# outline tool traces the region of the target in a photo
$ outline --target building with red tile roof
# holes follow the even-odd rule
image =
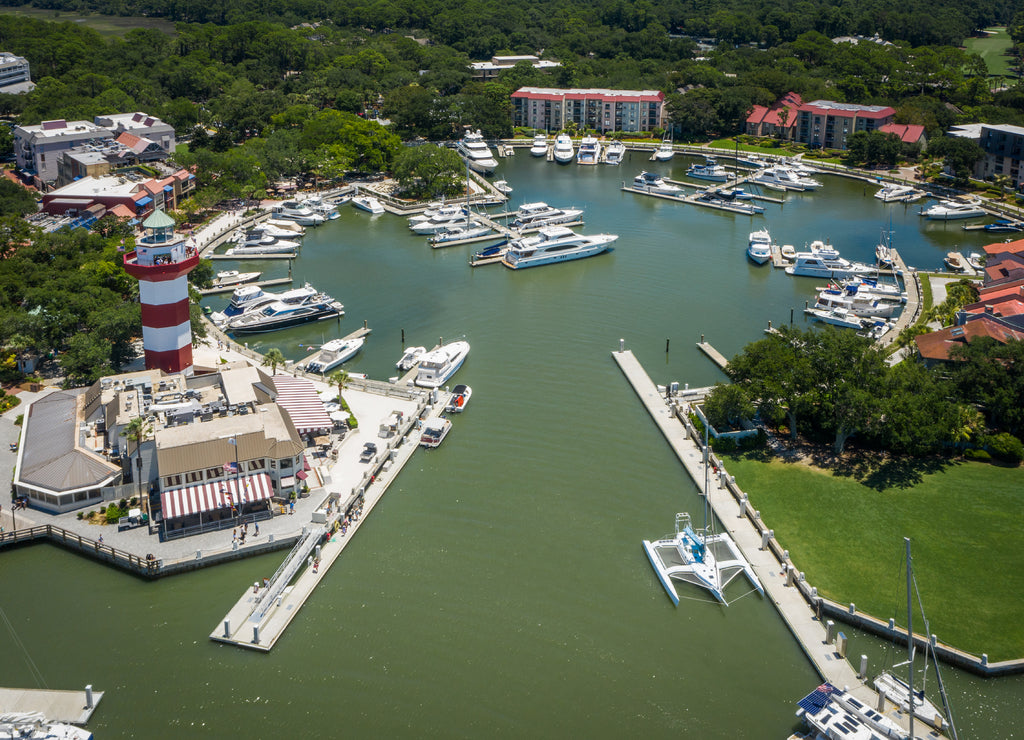
[[[131,178],[123,176],[84,177],[65,186],[46,193],[42,199],[42,210],[54,215],[77,215],[91,209],[95,214],[100,206],[107,212],[117,212],[141,220],[155,209],[168,211],[177,208],[180,201],[195,189],[195,177],[184,170],[180,170],[174,174],[158,179]]]
[[[582,129],[594,129],[600,132],[640,132],[664,128],[664,92],[652,90],[571,89],[523,87],[512,94],[513,124],[546,131],[559,131],[571,123]]]
[[[888,106],[868,106],[822,100],[817,100],[801,105],[797,110],[797,125],[795,131],[795,140],[813,147],[846,150],[849,135],[861,131],[875,131],[893,122],[896,110]]]
[[[746,120],[746,133],[751,136],[766,137],[778,136],[784,140],[792,140],[797,121],[796,109],[803,103],[799,93],[789,92],[769,107],[757,105],[753,107]]]
[[[982,313],[966,317],[964,323],[915,337],[918,353],[928,367],[939,363],[952,361],[951,352],[954,347],[967,345],[981,337],[989,337],[1001,343],[1013,340],[1020,341],[1024,340],[1024,329],[1012,327],[990,313]]]
[[[882,126],[877,129],[884,133],[892,133],[897,135],[903,143],[913,144],[920,143],[923,148],[926,143],[925,126],[914,124],[904,124],[890,123]]]

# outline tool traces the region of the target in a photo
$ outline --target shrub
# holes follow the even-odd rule
[[[350,429],[355,429],[359,426],[356,418],[354,415],[350,414],[347,421],[347,424]]]
[[[105,514],[106,522],[112,524],[117,523],[120,518],[126,514],[116,503],[111,503],[107,508]]]
[[[1024,458],[1024,443],[1019,439],[1013,435],[1008,433],[1001,433],[985,438],[985,446],[992,457],[998,460],[1014,464],[1019,464]]]
[[[964,450],[963,455],[966,459],[971,459],[982,462],[990,462],[992,458],[991,454],[986,450],[978,448],[969,448]]]
[[[79,511],[77,514],[77,518],[78,520],[82,520],[84,517],[84,516],[83,512]]]
[[[16,418],[14,422],[15,426],[22,426],[24,418],[24,414],[19,414]]]

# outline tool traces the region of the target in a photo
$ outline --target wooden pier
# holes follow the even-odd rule
[[[372,329],[368,328],[364,321],[364,326],[349,334],[340,339],[346,341],[352,339],[361,338],[365,337],[372,333]],[[320,354],[319,347],[316,351],[295,363],[291,363],[286,367],[290,368],[294,368],[298,366],[307,367],[310,361]]]
[[[709,484],[706,490],[703,452],[640,364],[629,350],[621,349],[611,354],[702,495],[706,496],[719,522],[732,537],[764,586],[767,599],[773,604],[820,676],[837,687],[844,687],[867,706],[877,709],[880,698],[864,677],[860,676],[829,639],[829,625],[824,625],[811,608],[796,584],[798,577],[788,564],[780,563],[773,550],[764,542],[771,539],[769,531],[760,524],[767,537],[758,531],[759,515],[743,502],[737,502],[727,486],[721,484],[725,475],[707,476]],[[883,713],[906,730],[908,725],[905,715],[887,701]],[[915,726],[915,740],[934,740],[943,737],[919,721]]]
[[[621,189],[623,191],[651,197],[664,199],[679,203],[689,204],[716,210],[751,216],[763,215],[763,212],[752,212],[740,206],[732,206],[725,203],[716,203],[699,200],[704,191],[685,196],[651,192],[650,191],[623,185]]]
[[[724,371],[728,365],[728,360],[716,349],[708,343],[704,341],[702,336],[702,340],[695,345],[710,358],[720,369]]]
[[[291,260],[296,259],[297,255],[294,251],[284,253],[254,254],[211,254],[206,257],[214,261],[230,260],[235,261],[260,260]]]
[[[293,277],[288,277],[276,278],[264,280],[241,283],[235,283],[228,285],[214,286],[210,288],[199,290],[200,295],[204,296],[230,292],[243,285],[251,285],[259,287],[270,287],[280,285],[289,284],[293,282]]]
[[[902,330],[916,322],[922,310],[920,278],[916,270],[908,268],[899,252],[895,249],[891,249],[891,255],[894,274],[902,277],[907,299],[903,308],[893,327],[877,340],[878,346],[884,348],[892,344],[898,337]]]
[[[49,721],[80,725],[87,724],[97,705],[104,695],[103,691],[93,691],[90,685],[83,690],[76,691],[28,689],[0,688],[0,715],[7,713],[40,713]]]

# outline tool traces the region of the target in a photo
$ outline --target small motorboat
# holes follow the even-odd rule
[[[465,408],[472,394],[472,390],[468,385],[462,384],[457,384],[452,390],[452,395],[446,407],[446,411],[453,413],[461,413]]]
[[[422,429],[419,444],[424,447],[433,448],[438,447],[447,435],[451,428],[452,424],[450,420],[440,417],[436,417],[425,421]]]
[[[307,372],[325,374],[353,357],[360,351],[365,341],[364,338],[353,338],[348,340],[342,339],[332,340],[321,346],[319,354],[306,367]]]
[[[396,368],[403,371],[410,370],[418,364],[419,358],[426,352],[426,348],[421,346],[407,348],[402,357],[396,364]]]
[[[506,180],[498,180],[494,182],[494,187],[500,192],[504,194],[508,194],[513,192],[513,187],[509,185]]]
[[[371,196],[360,195],[352,197],[351,201],[352,205],[360,209],[375,215],[383,214],[385,211],[384,207],[379,200]]]
[[[964,263],[961,261],[962,255],[956,252],[949,252],[944,259],[944,262],[949,269],[955,272],[962,272],[964,269]]]
[[[968,265],[970,267],[976,271],[980,272],[984,270],[985,256],[977,252],[970,252],[965,258]]]
[[[225,287],[238,285],[258,280],[261,275],[261,272],[240,272],[237,270],[218,271],[214,283],[215,287]]]

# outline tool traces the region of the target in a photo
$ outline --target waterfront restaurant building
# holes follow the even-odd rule
[[[592,129],[601,133],[622,132],[644,132],[664,128],[664,92],[649,90],[568,89],[524,87],[512,94],[513,114],[513,125],[553,132],[560,131],[571,123],[579,129]]]

